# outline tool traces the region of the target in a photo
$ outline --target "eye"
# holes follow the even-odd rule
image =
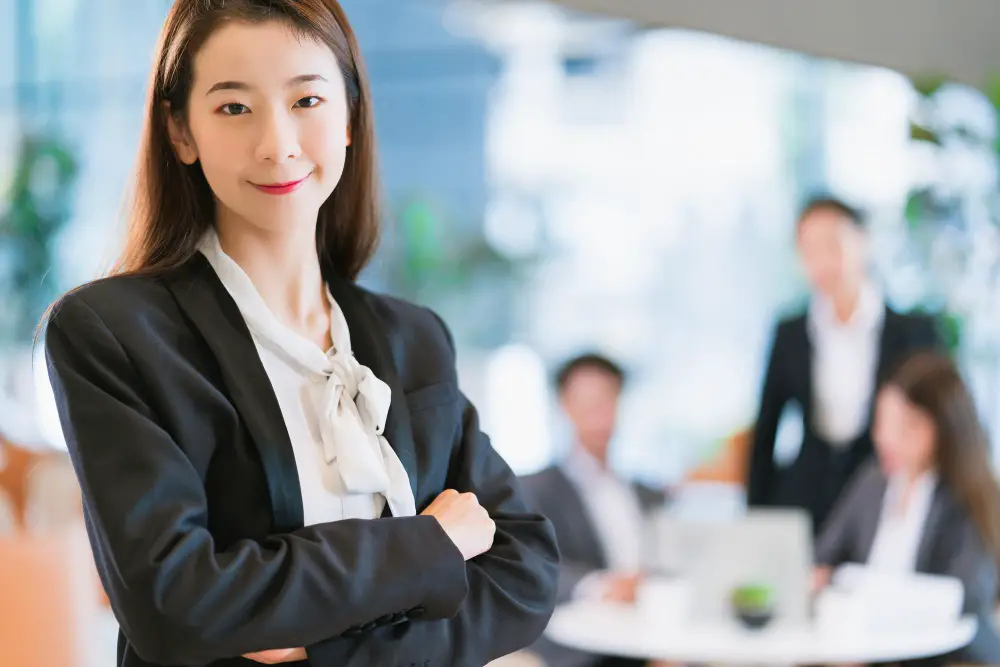
[[[222,114],[231,116],[242,115],[249,112],[249,108],[245,105],[238,103],[228,103],[219,108],[219,110]]]
[[[309,108],[317,106],[323,102],[323,99],[317,96],[307,96],[297,101],[295,106],[299,108]]]

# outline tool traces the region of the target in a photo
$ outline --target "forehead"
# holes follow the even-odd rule
[[[620,387],[620,382],[616,376],[603,369],[591,366],[583,366],[574,370],[566,380],[565,391],[570,392],[592,389],[612,389],[617,391]]]
[[[252,84],[266,85],[272,82],[284,83],[290,78],[307,73],[318,74],[333,82],[333,76],[339,76],[339,67],[333,52],[320,40],[297,31],[284,21],[273,20],[253,24],[237,21],[226,21],[214,31],[195,56],[194,65],[195,87],[208,87],[221,80],[236,80]]]
[[[819,209],[806,214],[798,224],[798,235],[800,240],[807,241],[814,239],[843,238],[857,238],[863,233],[849,217],[838,211],[831,209]]]
[[[890,411],[894,414],[906,417],[916,417],[919,413],[916,407],[912,405],[901,390],[891,385],[887,385],[880,393],[879,398],[880,407],[884,410]]]

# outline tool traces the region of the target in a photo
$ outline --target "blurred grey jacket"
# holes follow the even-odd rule
[[[996,564],[986,549],[971,518],[944,483],[939,480],[919,544],[915,569],[922,573],[953,576],[962,582],[965,596],[963,613],[976,615],[979,623],[976,635],[971,643],[954,657],[967,662],[1000,664],[1000,639],[994,615],[998,591],[998,578]],[[860,468],[846,488],[822,530],[816,545],[817,564],[835,567],[848,562],[863,564],[868,561],[881,517],[882,503],[889,483],[876,461],[871,461]]]

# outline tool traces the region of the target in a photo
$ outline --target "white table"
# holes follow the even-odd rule
[[[644,613],[633,607],[594,602],[577,602],[558,608],[547,629],[547,635],[555,642],[588,652],[642,659],[654,659],[693,663],[764,664],[834,664],[888,662],[941,655],[963,647],[971,641],[976,629],[975,617],[966,617],[949,626],[879,634],[807,627],[783,627],[778,623],[760,630],[747,630],[734,623],[708,627],[670,621],[657,614]]]

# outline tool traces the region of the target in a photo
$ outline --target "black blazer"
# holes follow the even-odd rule
[[[976,615],[978,620],[977,631],[971,643],[948,661],[938,660],[925,661],[921,664],[940,664],[951,661],[996,664],[1000,663],[1000,637],[995,616],[998,587],[997,565],[986,548],[969,514],[957,501],[949,488],[940,482],[936,488],[917,550],[916,571],[929,574],[953,576],[962,582],[964,593],[963,613]],[[872,461],[859,469],[838,501],[817,542],[816,557],[817,564],[835,567],[845,563],[867,564],[874,543],[888,482],[877,463]]]
[[[747,501],[750,506],[780,506],[799,507],[808,511],[817,532],[849,478],[873,453],[871,438],[871,409],[867,428],[856,440],[841,450],[835,449],[815,431],[813,416],[813,351],[806,314],[779,323],[773,340],[762,392],[758,417],[754,429],[748,479]],[[907,356],[918,349],[943,347],[935,320],[928,316],[900,314],[887,307],[882,328],[876,373],[876,387],[882,384]],[[776,434],[782,412],[791,403],[797,404],[803,416],[804,426],[803,441],[796,460],[784,470],[776,466],[773,457]]]
[[[239,656],[247,652],[303,646],[315,667],[478,667],[530,643],[543,632],[555,604],[558,554],[551,524],[527,509],[511,471],[480,430],[476,410],[458,389],[453,343],[442,321],[430,311],[364,290],[324,269],[326,279],[350,326],[356,356],[391,387],[393,398],[384,434],[408,472],[419,512],[446,488],[475,492],[497,525],[492,550],[466,563],[433,516],[348,520],[305,527],[293,451],[275,395],[238,308],[200,253],[181,267],[158,277],[116,277],[87,286],[63,298],[49,321],[46,337],[49,370],[67,443],[82,488],[87,526],[101,578],[121,627],[119,666],[250,664]]]

